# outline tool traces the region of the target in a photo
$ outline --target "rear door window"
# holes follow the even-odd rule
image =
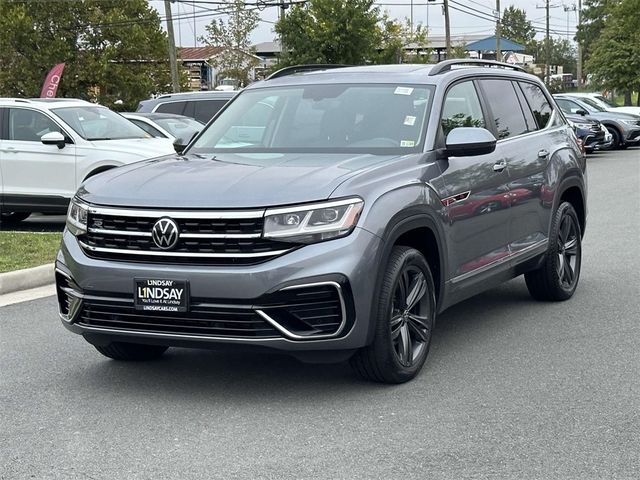
[[[493,115],[492,119],[499,139],[505,139],[514,137],[528,132],[526,121],[515,90],[510,80],[494,79],[488,79],[479,81]]]
[[[185,108],[185,104],[188,102],[170,102],[164,103],[159,105],[155,111],[161,113],[167,113],[178,114],[182,115]]]
[[[207,123],[229,100],[198,100],[200,101],[188,102],[194,104],[194,110],[193,115],[189,115],[185,113],[185,115],[190,116],[203,123]]]

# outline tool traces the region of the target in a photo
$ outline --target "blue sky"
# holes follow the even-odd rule
[[[206,3],[206,0],[184,1],[172,3],[172,11],[176,21],[174,25],[177,46],[194,46],[194,31],[197,43],[201,45],[197,38],[205,33],[205,26],[214,18],[225,18],[213,15],[219,6],[214,3]],[[451,34],[492,34],[496,25],[488,19],[495,7],[495,0],[450,0]],[[414,24],[421,23],[428,26],[433,35],[444,35],[444,19],[442,12],[441,0],[428,6],[426,0],[413,0]],[[575,33],[576,17],[575,11],[566,12],[563,3],[570,7],[574,4],[573,0],[556,0],[551,3],[558,6],[550,10],[552,35],[567,37],[567,27],[571,39]],[[538,37],[542,39],[545,26],[545,11],[542,7],[545,0],[534,1],[528,0],[501,0],[502,10],[511,5],[526,10],[528,18],[539,31]],[[278,8],[272,7],[259,12],[261,19],[260,25],[253,33],[253,42],[271,41],[274,37],[273,24],[277,19]],[[387,10],[390,16],[401,20],[410,16],[410,0],[379,0],[379,8]],[[164,2],[160,0],[149,0],[150,5],[157,9],[164,18]],[[251,4],[256,0],[246,0]]]

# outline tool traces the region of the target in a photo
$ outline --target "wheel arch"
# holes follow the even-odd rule
[[[553,209],[554,213],[561,203],[565,201],[570,202],[578,216],[581,232],[581,236],[584,237],[586,226],[587,212],[586,195],[581,181],[576,177],[569,177],[562,181],[558,190],[560,191]]]
[[[432,215],[426,212],[401,212],[392,218],[383,235],[383,244],[378,260],[378,268],[375,285],[375,292],[379,291],[381,284],[393,247],[397,245],[409,246],[419,251],[424,255],[431,270],[436,290],[436,308],[442,305],[445,292],[445,281],[447,269],[446,264],[446,246],[442,229]],[[372,319],[377,317],[377,298],[375,294],[372,299],[371,314]],[[368,340],[372,340],[374,332],[374,322],[370,322]]]

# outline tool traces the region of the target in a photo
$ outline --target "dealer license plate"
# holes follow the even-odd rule
[[[134,303],[137,310],[161,312],[184,312],[188,311],[189,301],[189,295],[188,282],[181,280],[151,279],[134,279]]]

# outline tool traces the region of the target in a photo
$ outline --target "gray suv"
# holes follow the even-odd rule
[[[460,301],[522,274],[534,299],[556,301],[571,298],[578,284],[581,262],[581,242],[586,220],[585,160],[573,131],[539,80],[507,64],[454,60],[434,65],[405,65],[283,70],[245,89],[180,153],[112,170],[84,182],[72,204],[55,268],[60,314],[64,327],[82,336],[103,354],[117,360],[144,360],[161,356],[169,346],[238,349],[271,349],[289,353],[306,362],[349,360],[357,372],[371,380],[393,383],[408,381],[419,372],[427,357],[437,314]]]
[[[222,109],[226,103],[234,97],[237,92],[233,91],[204,91],[202,92],[191,92],[177,93],[161,95],[156,98],[142,101],[138,105],[137,112],[146,113],[165,113],[186,116],[197,120],[202,123],[206,123]]]

